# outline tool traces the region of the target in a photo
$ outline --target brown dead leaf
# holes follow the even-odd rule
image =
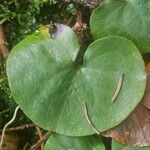
[[[19,146],[19,138],[14,136],[6,135],[5,134],[4,141],[3,145],[2,150],[18,150]],[[0,138],[1,140],[1,135]]]
[[[143,98],[142,104],[145,105],[149,110],[150,108],[150,63],[146,65],[147,77],[147,85],[144,97]]]
[[[110,137],[118,141],[123,144],[126,144],[130,146],[150,146],[150,107],[150,63],[146,65],[147,75],[147,86],[145,94],[143,98],[143,100],[125,121],[119,125],[114,128],[107,131],[101,134],[107,137]]]
[[[128,118],[121,124],[114,128],[107,131],[103,133],[104,136],[113,138],[114,139],[118,141],[123,144],[126,144],[130,146],[150,146],[150,112],[146,107],[141,104],[140,104]]]

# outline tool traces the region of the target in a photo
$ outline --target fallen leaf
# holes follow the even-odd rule
[[[149,65],[148,63],[146,67],[147,73],[147,86],[144,97],[142,103],[144,105],[149,109],[150,109],[150,62]]]
[[[107,137],[110,137],[118,141],[123,144],[126,144],[130,146],[150,146],[150,107],[150,63],[146,65],[147,77],[147,87],[142,101],[126,120],[122,123],[114,128],[111,129],[103,133],[102,134]]]

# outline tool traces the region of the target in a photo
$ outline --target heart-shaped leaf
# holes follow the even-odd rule
[[[150,147],[131,147],[121,144],[114,140],[112,142],[112,150],[149,150],[150,148]]]
[[[97,138],[93,136],[77,137],[70,137],[57,134],[52,134],[51,136],[46,143],[45,148],[45,150],[51,150],[49,149],[56,150],[71,150],[69,149],[74,150],[105,150],[105,147],[100,138]]]
[[[148,0],[105,0],[93,13],[91,17],[91,22],[90,20],[92,34],[93,34],[96,39],[106,36],[111,35],[120,35],[126,37],[130,39],[138,46],[142,53],[143,52],[150,52],[150,1]]]
[[[84,101],[87,106],[87,112],[91,121],[100,132],[107,130],[119,124],[130,114],[140,101],[144,93],[146,81],[145,70],[143,61],[141,55],[138,50],[131,41],[123,37],[107,37],[96,41],[89,46],[84,56],[84,60],[83,64],[79,64],[78,57],[79,46],[77,38],[74,32],[68,27],[64,25],[57,25],[57,31],[50,37],[48,32],[48,28],[44,27],[41,31],[28,37],[19,43],[12,51],[7,60],[7,72],[10,88],[16,101],[29,118],[37,124],[45,129],[58,132],[57,133],[74,136],[89,135],[95,133],[95,132],[88,123],[84,105]],[[122,86],[118,95],[114,102],[111,101],[114,94],[120,78],[124,73],[124,79],[122,82]]]

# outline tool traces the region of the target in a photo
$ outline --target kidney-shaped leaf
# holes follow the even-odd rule
[[[45,148],[45,150],[51,150],[49,149],[56,150],[105,150],[105,147],[100,138],[97,138],[93,136],[77,137],[70,137],[57,134],[52,134],[52,135],[48,140],[46,143]]]
[[[95,133],[88,123],[85,111],[84,102],[86,102],[88,114],[95,127],[101,132],[113,127],[117,125],[125,119],[140,101],[144,93],[145,85],[145,73],[144,64],[141,55],[132,42],[122,37],[109,37],[98,40],[89,46],[84,56],[84,64],[77,64],[76,57],[79,50],[79,46],[76,35],[69,27],[62,25],[57,25],[57,31],[50,38],[47,28],[39,32],[28,37],[18,44],[12,51],[7,60],[7,71],[9,84],[13,95],[16,101],[29,118],[37,124],[45,129],[55,131],[62,134],[75,136],[88,135]],[[116,90],[118,83],[118,81],[124,73],[124,78],[120,92],[120,93],[113,103],[111,100]]]
[[[121,144],[114,140],[112,142],[112,150],[149,150],[150,148],[150,147],[132,147]]]
[[[124,36],[130,39],[139,47],[142,52],[150,52],[150,1],[148,0],[105,0],[93,13],[91,17],[91,22],[90,20],[92,34],[93,34],[96,39],[106,36],[111,35],[119,35]]]

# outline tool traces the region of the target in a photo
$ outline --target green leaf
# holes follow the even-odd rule
[[[68,27],[64,25],[57,25],[57,31],[50,37],[48,30],[44,28],[38,33],[32,35],[23,40],[13,49],[8,58],[7,63],[7,74],[10,88],[15,99],[21,108],[30,119],[41,127],[47,130],[55,131],[58,133],[66,135],[77,136],[89,135],[95,133],[87,121],[85,114],[84,102],[86,102],[89,116],[89,118],[100,132],[107,130],[121,123],[133,110],[141,100],[144,93],[146,81],[145,69],[143,61],[138,49],[134,45],[132,42],[122,37],[108,37],[96,41],[89,46],[84,56],[84,64],[76,64],[80,61],[75,61],[79,50],[79,46],[77,38],[74,32]],[[119,78],[124,73],[124,78],[121,90],[116,100],[113,103],[111,100],[116,90]]]
[[[114,140],[112,140],[112,150],[149,150],[150,148],[150,147],[130,147],[126,145],[121,144]]]
[[[49,149],[56,150],[105,150],[105,147],[100,138],[96,138],[95,136],[76,137],[70,137],[57,134],[52,134],[52,136],[50,137],[46,143],[45,148],[45,150],[51,150]]]
[[[91,17],[90,23],[91,27],[91,31],[94,36],[95,39],[110,35],[120,35],[126,37],[134,42],[136,46],[140,49],[141,52],[150,52],[150,1],[148,0],[105,0],[93,13]]]

